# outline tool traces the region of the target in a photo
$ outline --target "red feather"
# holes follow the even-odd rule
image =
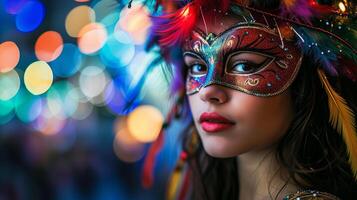
[[[181,42],[185,38],[189,35],[193,28],[197,19],[197,14],[199,11],[199,7],[194,3],[190,3],[173,13],[161,16],[153,19],[159,22],[155,24],[154,30],[159,38],[159,43],[161,47],[173,46],[176,44]]]

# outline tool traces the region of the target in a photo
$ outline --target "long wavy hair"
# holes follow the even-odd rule
[[[329,112],[327,96],[318,77],[316,68],[319,64],[314,62],[308,55],[305,55],[299,72],[295,80],[290,87],[295,112],[293,120],[287,132],[278,143],[275,155],[281,167],[287,169],[290,178],[299,188],[316,190],[333,194],[345,200],[351,200],[357,198],[357,184],[354,178],[347,159],[346,148],[341,136],[329,123]],[[188,158],[188,163],[193,173],[192,180],[192,199],[238,199],[239,193],[237,157],[223,159],[210,157],[204,150],[200,140],[197,149]],[[334,85],[335,90],[344,97],[354,113],[357,113],[357,88],[356,83],[342,77],[339,77],[329,81]],[[183,148],[187,150],[187,144],[190,140],[192,134],[187,134],[184,143]],[[276,199],[276,197],[271,196],[271,199]]]

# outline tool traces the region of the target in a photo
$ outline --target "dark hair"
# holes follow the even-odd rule
[[[357,197],[357,183],[354,178],[347,159],[346,148],[341,136],[329,123],[329,112],[327,96],[324,90],[317,74],[317,64],[307,56],[303,60],[299,73],[290,88],[295,111],[293,120],[287,132],[279,142],[277,148],[276,155],[277,159],[281,166],[287,169],[290,177],[299,187],[303,188],[316,190],[333,194],[345,200],[349,200]],[[222,159],[209,156],[203,149],[201,142],[199,144],[195,152],[189,157],[188,162],[193,172],[192,182],[193,192],[192,199],[238,199],[239,193],[237,162],[235,157]],[[357,89],[356,83],[350,81],[340,76],[339,78],[329,79],[335,90],[343,96],[354,113],[357,113],[356,105],[357,99],[356,93]],[[188,142],[191,136],[188,134],[185,141]],[[187,146],[188,145],[184,145],[184,150]]]

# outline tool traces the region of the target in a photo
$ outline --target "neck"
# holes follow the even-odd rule
[[[279,199],[283,199],[287,194],[295,193],[298,189],[293,183],[288,181],[288,174],[278,163],[275,157],[275,151],[271,149],[267,150],[253,152],[249,152],[238,156],[239,188],[240,200],[256,200]]]

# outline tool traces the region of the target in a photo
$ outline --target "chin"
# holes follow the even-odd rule
[[[203,146],[206,153],[211,156],[217,158],[225,158],[234,157],[239,155],[245,152],[241,151],[240,151],[236,149],[232,150],[234,149],[229,148],[229,146],[223,145],[212,144],[208,144],[204,142],[203,141]]]

